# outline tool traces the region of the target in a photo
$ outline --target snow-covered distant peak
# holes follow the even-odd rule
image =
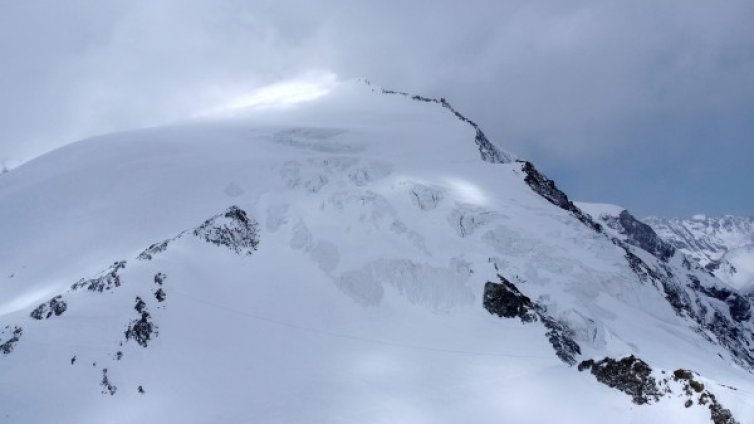
[[[644,220],[666,239],[691,256],[699,260],[703,265],[720,259],[727,251],[748,245],[754,244],[754,217],[725,215],[718,217],[713,217],[701,214],[697,214],[689,219],[675,218],[648,217]]]
[[[698,214],[688,218],[667,218],[649,217],[644,220],[654,228],[659,235],[685,254],[694,259],[725,281],[733,286],[743,290],[749,290],[754,288],[754,254],[751,253],[754,248],[754,217],[749,217],[726,215],[714,217]]]

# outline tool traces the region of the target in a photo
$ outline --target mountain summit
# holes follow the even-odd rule
[[[334,83],[327,94],[297,105],[241,111],[234,116],[96,137],[52,152],[0,176],[0,271],[0,418],[6,422],[130,423],[135,422],[328,422],[537,423],[556,422],[632,422],[753,423],[754,324],[751,299],[728,286],[630,214],[596,205],[577,205],[530,162],[522,161],[489,140],[479,125],[445,100],[382,89],[368,83]]]

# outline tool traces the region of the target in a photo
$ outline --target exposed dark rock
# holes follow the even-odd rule
[[[721,312],[717,310],[707,316],[703,323],[703,328],[716,335],[718,342],[729,351],[736,362],[750,368],[754,365],[754,356],[752,356],[752,348],[751,344],[752,336],[751,331],[738,325],[735,321],[730,320]]]
[[[577,356],[581,355],[581,351],[580,347],[573,339],[572,330],[562,323],[555,320],[549,316],[541,315],[539,316],[547,330],[546,334],[558,357],[562,361],[570,365],[575,365]]]
[[[146,305],[141,298],[137,297],[134,309],[140,314],[140,318],[131,321],[125,333],[126,340],[135,340],[141,347],[147,347],[150,340],[158,335],[157,327],[151,320],[151,316],[146,309]]]
[[[146,304],[140,297],[136,297],[136,302],[134,308],[137,312],[142,313],[144,312],[146,308]]]
[[[73,365],[74,365],[77,359],[78,358],[74,355],[70,360],[70,364]]]
[[[166,294],[162,288],[160,288],[154,292],[154,295],[157,301],[159,302],[163,302],[166,298]]]
[[[696,290],[703,293],[708,296],[719,300],[726,301],[733,293],[732,291],[726,288],[722,287],[707,287],[703,286],[698,278],[692,274],[688,274],[687,277],[691,283],[690,282],[690,286]]]
[[[570,201],[566,194],[559,189],[557,187],[553,180],[549,179],[538,171],[531,162],[525,161],[524,160],[522,170],[526,175],[524,180],[530,188],[551,203],[573,214],[578,220],[599,233],[603,231],[601,225],[593,221],[591,217],[583,212]]]
[[[673,379],[684,384],[683,389],[686,395],[690,397],[686,402],[685,406],[690,407],[692,403],[691,397],[699,393],[698,401],[699,405],[707,405],[709,409],[711,421],[715,424],[739,424],[732,415],[731,411],[723,407],[717,400],[715,395],[705,388],[704,384],[698,381],[694,377],[694,373],[688,370],[679,369],[674,371],[673,375]]]
[[[247,216],[246,212],[236,206],[232,206],[224,213],[211,218],[199,227],[194,230],[194,235],[212,244],[225,246],[236,253],[250,255],[256,250],[259,242],[258,225],[254,219]]]
[[[572,331],[564,324],[545,314],[545,308],[531,301],[531,299],[519,291],[517,287],[499,274],[500,283],[487,282],[484,289],[483,306],[492,314],[507,318],[519,318],[522,322],[528,323],[540,320],[548,330],[546,334],[559,359],[570,365],[575,365],[577,356],[581,354],[580,346],[572,339]]]
[[[730,315],[732,319],[738,322],[748,321],[752,316],[751,307],[751,300],[728,288],[720,286],[705,287],[701,283],[694,275],[689,274],[688,277],[691,282],[690,286],[696,290],[708,296],[725,302],[728,306]]]
[[[655,379],[651,376],[652,371],[647,363],[631,355],[631,356],[616,360],[608,357],[596,362],[591,359],[581,362],[578,366],[579,371],[590,370],[597,380],[608,386],[619,390],[631,396],[634,403],[640,405],[659,400],[662,393]]]
[[[691,270],[691,264],[687,257],[684,254],[682,262],[682,266],[687,270]]]
[[[118,271],[126,267],[126,261],[119,261],[114,263],[106,273],[99,277],[87,280],[83,279],[72,285],[71,289],[76,290],[85,287],[90,291],[98,292],[102,292],[113,288],[118,287],[123,283],[118,273]]]
[[[167,249],[168,245],[171,240],[165,240],[160,242],[152,244],[138,255],[137,258],[139,260],[152,260],[154,256],[159,253],[163,252]]]
[[[62,300],[62,296],[58,295],[53,298],[47,302],[41,304],[30,313],[31,317],[37,320],[47,319],[53,316],[59,316],[67,310],[67,306],[66,302]]]
[[[740,424],[733,416],[730,410],[722,407],[716,400],[717,399],[712,398],[712,402],[709,406],[710,411],[711,419],[714,424]]]
[[[102,379],[100,384],[102,387],[102,394],[110,394],[111,396],[115,394],[117,390],[117,386],[111,383],[108,377],[106,367],[102,371]]]
[[[532,302],[529,298],[521,293],[514,285],[504,278],[500,277],[501,283],[487,282],[484,287],[483,306],[491,313],[501,317],[510,318],[518,317],[524,322],[531,322],[537,320],[537,315]]]
[[[619,390],[631,396],[633,402],[640,405],[659,401],[664,395],[674,395],[667,378],[658,382],[652,375],[652,370],[647,363],[632,355],[618,360],[607,357],[599,361],[591,359],[583,361],[577,366],[579,371],[589,370],[598,381],[608,386]],[[672,373],[672,379],[682,384],[683,395],[687,397],[683,407],[689,408],[693,406],[695,397],[698,399],[698,404],[709,408],[711,420],[714,424],[740,424],[733,417],[730,411],[724,408],[716,399],[715,395],[705,388],[704,384],[695,379],[694,373],[688,370],[678,369]]]
[[[10,327],[11,326],[7,326],[0,332],[0,336],[5,336],[6,333],[11,333],[10,337],[3,341],[3,339],[0,339],[0,353],[5,354],[10,354],[14,350],[15,346],[18,342],[23,334],[23,330],[21,327],[15,326],[11,332]]]
[[[711,261],[704,266],[705,269],[713,273],[719,269],[721,265],[721,263],[718,259],[717,261]]]
[[[137,392],[140,394],[145,394],[145,390],[144,390],[142,385],[139,385],[137,388]]]
[[[156,327],[151,321],[151,315],[147,312],[143,312],[140,318],[131,322],[125,332],[125,336],[127,340],[132,339],[136,341],[141,347],[148,347],[148,342],[152,339],[152,335],[157,335],[156,331]]]
[[[674,255],[675,251],[674,247],[660,238],[650,226],[638,220],[627,211],[623,210],[616,219],[616,228],[619,232],[627,237],[627,242],[644,250],[650,253],[661,260],[666,261]]]
[[[678,369],[673,372],[673,376],[674,380],[678,381],[681,380],[692,380],[693,378],[693,372],[688,370],[680,369]]]
[[[705,388],[703,384],[694,379],[693,373],[691,371],[682,369],[678,369],[673,372],[673,380],[684,383],[683,389],[687,396],[691,396],[695,393],[701,393]]]
[[[702,295],[725,302],[730,319],[715,306],[711,303],[705,302],[700,297],[695,301],[699,312],[695,314],[689,307],[691,316],[695,318],[702,328],[715,335],[718,343],[727,349],[737,363],[750,369],[754,366],[754,336],[750,325],[743,325],[750,323],[751,316],[751,305],[752,299],[743,296],[725,287],[719,286],[703,286],[698,278],[690,274],[686,276],[689,281],[688,287],[698,296]]]
[[[660,275],[653,269],[647,265],[644,261],[631,251],[627,246],[617,239],[612,239],[613,243],[617,245],[623,249],[625,253],[625,257],[630,267],[643,283],[653,283],[661,279]]]
[[[166,276],[164,273],[158,272],[154,277],[154,283],[159,285],[161,286],[166,278]]]
[[[735,293],[734,296],[729,297],[726,301],[729,307],[729,311],[732,318],[736,321],[741,322],[746,321],[750,319],[752,315],[751,310],[751,303],[745,298]]]

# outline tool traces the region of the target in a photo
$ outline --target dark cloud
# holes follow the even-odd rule
[[[754,133],[754,29],[754,4],[748,1],[705,2],[671,1],[389,1],[302,1],[180,0],[111,2],[75,1],[5,1],[0,19],[0,160],[21,160],[90,134],[177,120],[264,84],[314,70],[330,70],[345,78],[362,76],[387,86],[451,98],[457,106],[480,122],[491,136],[506,147],[539,163],[575,196],[590,201],[609,201],[623,204],[643,213],[754,213],[754,200],[740,191],[754,180],[754,172],[746,159],[751,156]]]

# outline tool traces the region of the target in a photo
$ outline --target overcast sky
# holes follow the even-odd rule
[[[0,0],[0,162],[15,163],[75,140],[98,133],[177,121],[263,85],[315,71],[332,71],[341,78],[364,77],[386,87],[444,97],[481,125],[495,142],[534,162],[577,200],[622,204],[640,215],[754,214],[754,1],[630,1],[393,1],[133,0],[129,1],[75,0]]]

